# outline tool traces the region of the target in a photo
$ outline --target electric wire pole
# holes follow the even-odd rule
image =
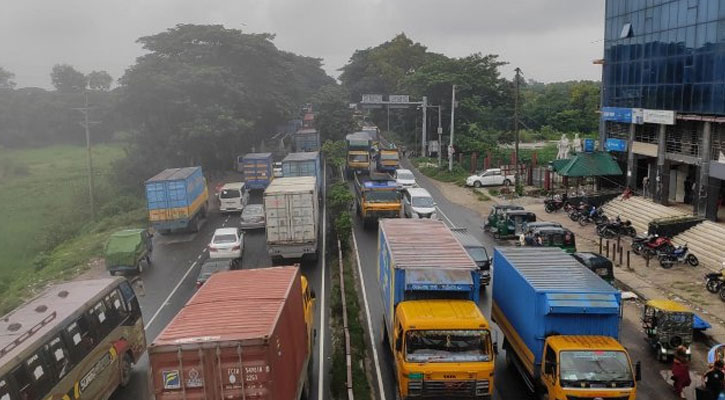
[[[426,153],[427,145],[427,109],[428,105],[427,100],[427,96],[423,96],[422,101],[422,130],[421,153],[421,157],[427,157],[427,151]]]
[[[97,121],[89,121],[89,113],[92,108],[88,106],[88,93],[84,91],[84,108],[74,108],[84,114],[84,120],[79,123],[85,128],[85,133],[87,152],[88,182],[89,197],[91,218],[93,221],[95,218],[94,184],[93,173],[93,166],[90,133],[90,125],[101,123]]]
[[[450,137],[448,150],[449,166],[449,171],[452,171],[453,165],[453,156],[454,132],[455,108],[455,102],[456,104],[455,95],[456,85],[452,85],[452,95],[451,110],[450,133]]]
[[[516,73],[515,78],[515,97],[514,120],[515,147],[514,152],[514,162],[515,174],[514,176],[515,188],[518,189],[520,184],[519,161],[519,101],[520,89],[521,69],[517,67],[515,70]]]

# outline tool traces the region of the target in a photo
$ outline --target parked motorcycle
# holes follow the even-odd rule
[[[646,259],[651,259],[659,253],[670,253],[674,251],[675,247],[672,243],[670,238],[661,236],[655,235],[652,239],[646,242],[642,243],[640,250],[640,254]]]
[[[608,222],[608,217],[604,213],[602,209],[594,206],[587,212],[581,215],[578,221],[581,226],[584,226],[590,223],[594,223],[598,225]]]
[[[725,302],[725,285],[722,285],[720,291],[719,296],[722,301]]]
[[[719,272],[715,272],[706,274],[705,277],[706,284],[706,288],[710,293],[717,294],[724,285],[725,287],[725,269],[723,269]]]
[[[571,220],[575,222],[579,220],[582,214],[586,213],[590,208],[590,206],[586,203],[582,201],[578,205],[574,206],[573,206],[567,210],[568,216],[569,216]]]
[[[699,261],[695,255],[690,253],[687,244],[677,247],[670,252],[659,252],[658,255],[660,262],[661,266],[666,269],[672,268],[675,263],[686,263],[693,267],[699,266]]]
[[[599,236],[608,239],[624,236],[628,236],[634,238],[636,237],[636,229],[631,225],[631,221],[627,220],[623,221],[619,215],[614,221],[607,221],[597,225],[596,231]]]
[[[552,213],[561,209],[566,209],[567,207],[571,207],[568,201],[568,197],[566,193],[560,195],[562,196],[557,195],[545,200],[544,204],[545,206],[545,211],[548,213]]]

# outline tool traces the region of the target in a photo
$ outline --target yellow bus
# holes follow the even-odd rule
[[[109,398],[116,388],[129,383],[132,366],[145,351],[146,345],[144,326],[137,297],[128,281],[123,278],[108,278],[95,280],[76,281],[54,285],[0,319],[0,400],[69,400],[84,399],[101,400]]]

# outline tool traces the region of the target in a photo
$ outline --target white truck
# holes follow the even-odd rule
[[[319,239],[319,205],[316,178],[312,176],[304,177],[286,177],[274,179],[265,190],[263,198],[266,222],[266,240],[269,253],[274,263],[280,263],[286,259],[300,259],[305,258],[316,261],[318,255]]]

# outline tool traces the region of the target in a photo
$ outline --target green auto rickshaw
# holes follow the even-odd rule
[[[686,354],[691,357],[690,346],[692,344],[694,331],[693,326],[694,315],[691,310],[679,303],[668,299],[654,299],[648,301],[645,305],[643,312],[642,323],[647,339],[651,346],[656,352],[657,359],[664,362],[668,361],[675,353],[675,351],[679,346],[683,346],[687,349]]]
[[[105,246],[104,253],[106,268],[111,275],[130,273],[140,274],[143,270],[144,264],[149,265],[151,261],[152,243],[152,234],[146,229],[128,229],[113,233],[109,239]]]
[[[483,231],[489,231],[493,227],[498,226],[499,220],[504,217],[504,215],[507,211],[518,210],[524,210],[523,206],[515,205],[511,205],[497,204],[492,206],[489,214],[482,227]]]
[[[575,236],[573,232],[566,228],[560,227],[541,227],[530,232],[524,239],[524,244],[528,246],[558,247],[569,253],[575,253],[576,249]]]
[[[518,237],[524,230],[524,226],[528,223],[536,221],[536,214],[530,211],[522,210],[508,210],[499,218],[496,225],[490,227],[490,231],[496,239],[506,239]]]

